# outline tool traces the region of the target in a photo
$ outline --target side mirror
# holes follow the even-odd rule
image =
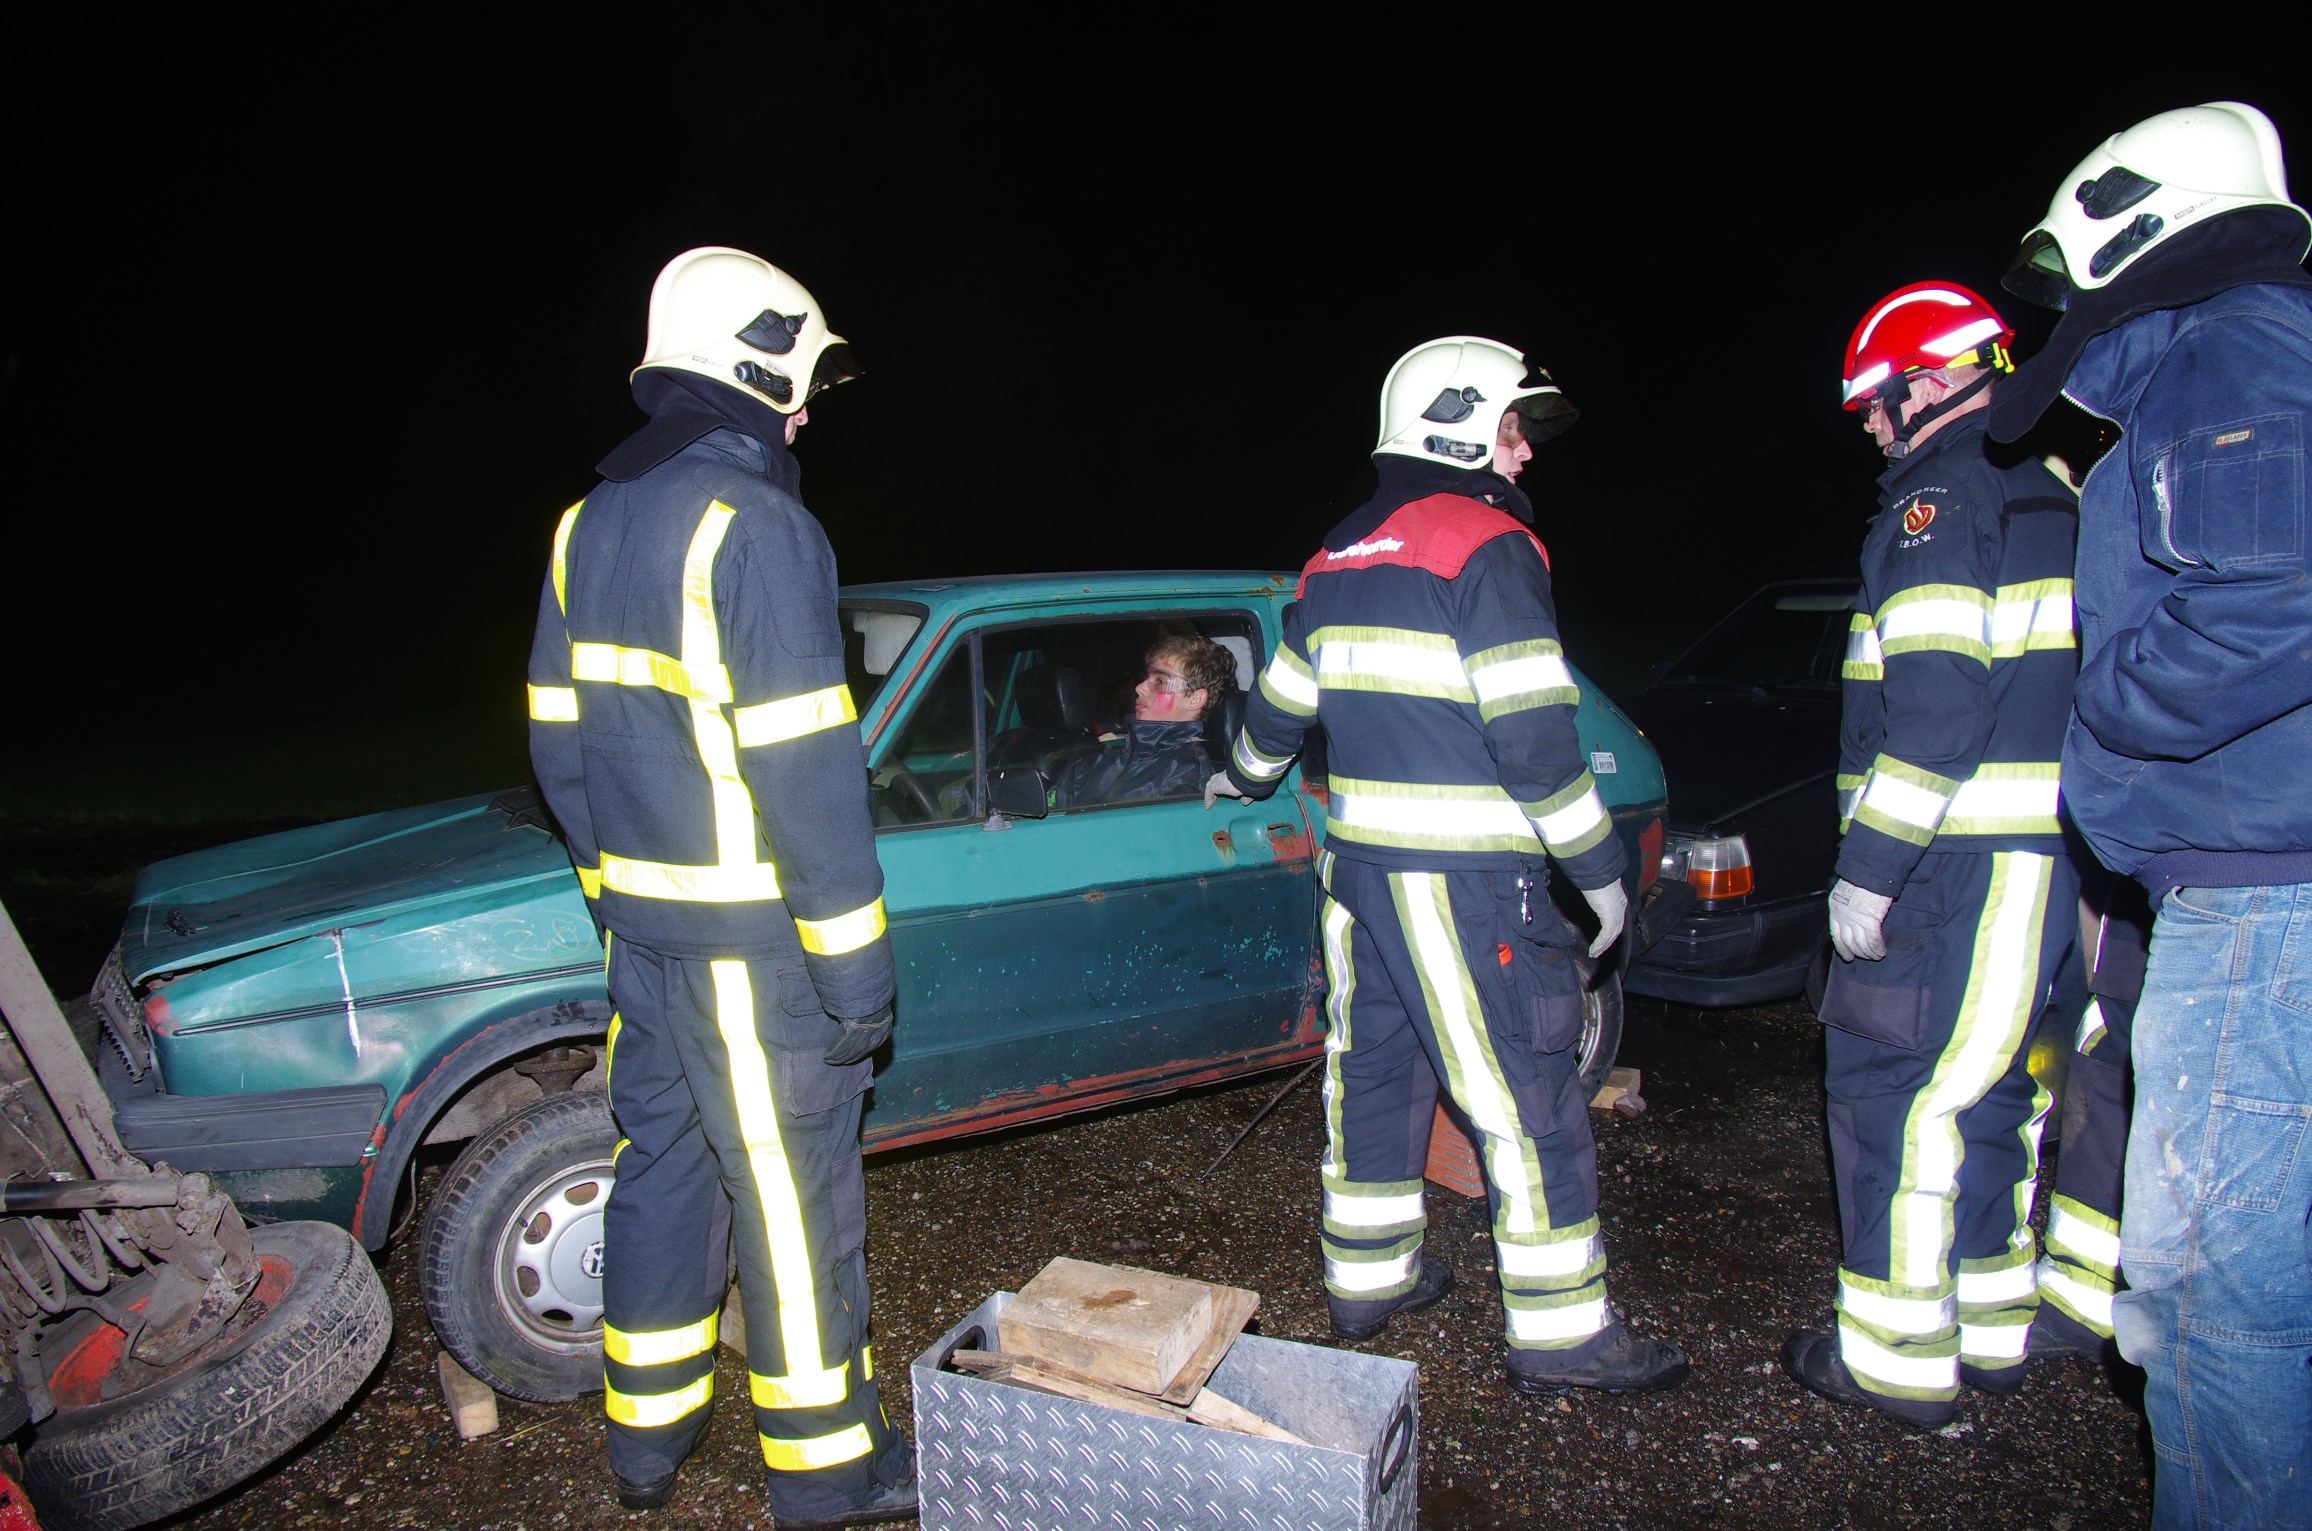
[[[1008,817],[1042,819],[1048,815],[1051,790],[1050,782],[1040,770],[1029,766],[1016,766],[996,770],[989,779],[991,805],[994,811]]]

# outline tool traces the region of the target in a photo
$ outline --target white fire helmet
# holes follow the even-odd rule
[[[816,299],[787,273],[754,255],[728,247],[700,247],[677,256],[661,270],[652,289],[645,356],[635,372],[656,368],[687,371],[737,387],[785,414],[795,414],[817,391],[860,374],[848,344],[828,328]]]
[[[2028,233],[2001,283],[2011,292],[2042,306],[2063,310],[2073,292],[2103,288],[2151,248],[2220,214],[2258,206],[2284,206],[2305,213],[2289,199],[2280,139],[2271,121],[2253,105],[2224,101],[2159,113],[2112,137],[2080,163],[2061,184],[2043,221]],[[2312,216],[2307,217],[2307,245],[2312,247]]]
[[[1391,367],[1381,392],[1379,439],[1374,453],[1402,455],[1473,470],[1490,466],[1502,415],[1513,408],[1523,416],[1524,440],[1537,444],[1564,432],[1579,416],[1544,370],[1532,369],[1532,382],[1522,353],[1492,340],[1470,336],[1450,336],[1416,346]]]

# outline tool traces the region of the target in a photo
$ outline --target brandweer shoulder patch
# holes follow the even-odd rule
[[[1902,524],[1905,534],[1915,537],[1924,531],[1934,520],[1937,508],[1933,503],[1919,502],[1909,507],[1903,514]]]

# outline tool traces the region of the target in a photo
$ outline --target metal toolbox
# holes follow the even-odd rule
[[[956,1349],[994,1347],[998,1317],[1014,1294],[997,1292],[912,1364],[921,1526],[927,1531],[1158,1531],[1410,1531],[1416,1513],[1417,1367],[1408,1361],[1244,1335],[1237,1339],[1207,1385],[1313,1443],[1300,1445],[1133,1414],[940,1368]]]

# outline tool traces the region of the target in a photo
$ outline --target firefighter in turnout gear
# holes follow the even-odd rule
[[[1689,1370],[1677,1346],[1633,1334],[1607,1304],[1593,1146],[1578,1061],[1587,967],[1617,940],[1625,916],[1625,858],[1576,741],[1576,690],[1558,641],[1546,558],[1514,480],[1533,446],[1571,425],[1575,412],[1542,372],[1529,381],[1521,354],[1490,340],[1451,336],[1408,352],[1384,384],[1378,448],[1379,493],[1330,532],[1304,571],[1278,650],[1259,683],[1227,766],[1206,793],[1261,798],[1273,790],[1317,723],[1329,737],[1329,843],[1321,858],[1324,954],[1330,987],[1325,1083],[1327,1144],[1321,1165],[1324,1276],[1335,1333],[1359,1341],[1447,1294],[1455,1279],[1442,1260],[1423,1257],[1422,1166],[1440,1082],[1481,1137],[1507,1321],[1510,1381],[1533,1393],[1585,1386],[1620,1392],[1674,1386]],[[1588,943],[1553,907],[1547,886],[1552,857],[1582,892],[1601,928]]]
[[[2077,654],[2071,595],[2077,507],[2069,492],[2035,460],[1995,467],[1984,455],[1985,413],[2012,334],[1980,296],[1953,283],[1921,282],[1886,296],[1862,318],[1846,351],[1845,398],[1890,461],[1861,557],[1862,585],[1847,652],[1839,795],[1843,837],[1829,909],[1835,960],[1823,1002],[1831,1138],[1843,1241],[1835,1331],[1799,1330],[1783,1347],[1783,1366],[1813,1392],[1927,1428],[1949,1422],[1960,1382],[1998,1394],[2021,1386],[2036,1299],[2030,1209],[2046,1097],[2027,1070],[2027,1053],[2056,969],[2075,938],[2078,874],[2058,818],[2057,772]]]
[[[845,683],[833,556],[823,529],[801,504],[792,441],[815,391],[851,375],[847,349],[803,287],[752,254],[712,247],[677,256],[653,288],[646,355],[632,387],[650,421],[599,464],[603,482],[557,526],[529,666],[532,763],[605,934],[611,1001],[608,1074],[617,1127],[616,1180],[604,1213],[604,1352],[611,1464],[627,1508],[661,1506],[708,1419],[728,1240],[736,1239],[754,1418],[768,1470],[770,1508],[781,1527],[855,1525],[912,1517],[916,1503],[909,1452],[881,1408],[869,1347],[859,1120],[874,1049],[890,1035],[894,983],[854,705]]]

